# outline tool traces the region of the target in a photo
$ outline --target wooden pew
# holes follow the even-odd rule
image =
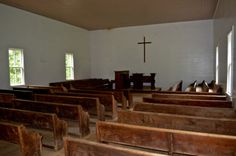
[[[144,97],[143,100],[143,102],[155,103],[168,104],[182,105],[193,106],[209,107],[213,107],[228,108],[232,108],[232,102],[230,101],[214,100],[199,100],[183,99],[175,99],[159,98],[152,98]]]
[[[63,138],[67,133],[67,125],[65,121],[59,119],[56,114],[43,113],[39,112],[28,111],[24,110],[12,109],[4,108],[0,108],[0,120],[3,121],[12,122],[16,122],[24,125],[27,127],[29,127],[39,129],[43,129],[52,131],[54,141],[53,146],[46,143],[42,144],[45,145],[47,147],[56,149],[57,150],[61,149],[63,146]]]
[[[148,112],[128,111],[118,111],[118,121],[119,123],[123,123],[137,125],[143,125],[151,127],[165,128],[172,129],[190,131],[209,133],[219,134],[230,135],[236,135],[236,119],[229,119],[223,118],[219,119],[215,118],[210,118],[191,116],[178,115],[174,114],[152,113]]]
[[[29,91],[17,90],[12,90],[0,89],[0,95],[2,93],[9,94],[13,94],[16,98],[20,99],[31,100],[33,99],[33,92]]]
[[[236,154],[236,137],[234,136],[217,135],[213,134],[201,133],[184,131],[167,129],[156,128],[141,126],[132,125],[116,123],[97,121],[97,138],[99,142],[109,143],[116,144],[132,146],[159,151],[163,151],[167,152],[171,155],[176,154],[200,155],[215,156],[231,156]]]
[[[86,156],[90,155],[93,156],[167,156],[165,155],[155,153],[147,152],[139,150],[126,148],[122,147],[114,146],[116,145],[111,145],[100,143],[94,141],[90,141],[83,139],[75,139],[66,137],[64,140],[64,144],[65,156],[73,156],[77,155]]]
[[[67,96],[51,95],[35,94],[35,100],[38,101],[52,102],[68,104],[81,105],[84,110],[88,112],[89,112],[90,115],[97,115],[97,118],[100,120],[105,120],[105,115],[104,117],[105,110],[104,105],[101,104],[98,98],[79,97],[71,96]]]
[[[196,116],[214,118],[235,118],[236,120],[236,112],[234,109],[230,108],[220,108],[208,107],[190,106],[179,105],[161,104],[156,104],[140,102],[136,102],[134,105],[133,110],[136,111],[140,111],[158,113],[163,113],[174,114],[183,115]]]
[[[188,94],[171,94],[165,93],[167,94],[163,93],[154,93],[153,95],[152,93],[152,98],[163,98],[178,99],[192,99],[207,100],[220,100],[224,101],[228,99],[227,98],[226,95],[204,95]]]
[[[41,156],[42,150],[42,145],[41,141],[42,137],[37,133],[29,131],[22,125],[9,123],[1,122],[0,123],[0,129],[1,131],[0,136],[0,140],[3,140],[11,143],[18,144],[19,144],[21,153],[22,153],[22,156]]]
[[[35,101],[25,100],[15,99],[12,107],[18,109],[35,111],[40,112],[50,113],[54,113],[57,114],[58,117],[64,119],[68,121],[69,120],[77,121],[78,122],[79,132],[76,133],[79,135],[85,136],[88,135],[90,133],[89,124],[89,117],[88,113],[84,111],[82,107],[79,105],[73,105],[56,103]]]
[[[90,89],[91,90],[87,89],[69,89],[68,91],[72,93],[82,93],[97,94],[107,94],[111,95],[110,94],[114,96],[114,97],[117,102],[122,104],[122,108],[125,109],[126,109],[128,105],[126,96],[125,95],[123,90],[115,90],[109,89],[111,90],[105,89],[101,90],[103,89],[98,90],[100,89],[92,89],[94,90]]]
[[[110,116],[114,119],[117,117],[117,104],[115,100],[113,95],[111,94],[97,94],[93,93],[95,94],[87,93],[79,93],[63,92],[57,92],[54,94],[58,95],[67,96],[84,97],[88,97],[99,98],[100,103],[104,105],[105,107],[105,115]]]
[[[0,101],[1,105],[6,105],[7,107],[8,104],[12,104],[13,100],[15,99],[15,95],[14,94],[4,93],[0,93]]]
[[[183,94],[198,95],[224,95],[226,94],[211,92],[193,92],[179,91],[173,91],[175,92],[171,91],[157,91],[154,93],[158,93],[163,94],[161,93],[167,94],[165,93],[170,94]]]

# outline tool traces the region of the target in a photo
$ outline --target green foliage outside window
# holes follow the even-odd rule
[[[66,71],[66,80],[69,80],[74,79],[74,67],[73,54],[70,53],[66,53],[65,57]]]
[[[24,76],[23,63],[24,65],[23,60],[23,50],[19,49],[9,49],[9,69],[10,79],[10,83],[11,87],[13,85],[23,85],[24,83]]]

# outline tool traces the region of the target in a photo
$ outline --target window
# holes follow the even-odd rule
[[[24,63],[23,50],[21,49],[12,49],[12,48],[8,50],[9,56],[9,68],[10,80],[10,84],[11,86],[18,85],[23,85],[25,84],[24,75]]]
[[[230,95],[232,95],[233,83],[233,54],[234,44],[233,46],[234,42],[233,40],[234,34],[234,27],[232,27],[232,32],[231,30],[227,37],[227,83],[226,92]]]
[[[66,53],[65,58],[66,72],[66,80],[73,80],[74,78],[74,63],[73,54],[71,53]]]
[[[215,74],[216,78],[215,77],[216,80],[216,84],[220,83],[219,82],[219,48],[217,45],[216,50],[216,74],[215,72],[216,76]]]

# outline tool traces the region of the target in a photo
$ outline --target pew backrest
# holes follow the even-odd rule
[[[7,142],[18,144],[20,145],[20,150],[22,154],[22,156],[41,156],[42,150],[42,145],[41,141],[42,137],[37,133],[33,132],[27,130],[23,125],[0,122],[0,127],[1,131],[0,136],[0,140],[9,141]]]
[[[208,107],[190,106],[179,105],[163,104],[158,104],[140,102],[136,102],[134,105],[133,110],[136,111],[150,112],[157,113],[165,113],[182,115],[197,116],[215,118],[232,118],[236,119],[236,112],[234,109],[230,108],[220,108]]]
[[[132,125],[106,122],[99,121],[97,124],[97,138],[99,142],[112,143],[131,146],[138,147],[155,150],[159,151],[159,150],[167,152],[171,155],[176,154],[198,155],[217,156],[230,156],[236,154],[236,137],[234,136],[217,135],[213,134],[201,133],[182,131],[176,130],[155,128],[149,127]]]
[[[39,112],[30,111],[14,109],[2,108],[0,108],[0,120],[2,121],[15,122],[25,125],[26,127],[30,127],[38,129],[46,129],[52,131],[54,140],[53,146],[48,144],[44,144],[46,147],[53,148],[56,150],[58,150],[62,148],[63,146],[63,137],[66,136],[67,132],[67,123],[64,121],[59,119],[56,114],[43,113]]]

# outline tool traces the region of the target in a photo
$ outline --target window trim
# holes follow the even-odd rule
[[[12,86],[25,85],[25,77],[24,62],[24,50],[20,48],[9,48],[8,51],[8,58],[9,74],[9,80],[10,86]],[[15,60],[16,60],[14,57],[14,66],[10,66],[10,61],[9,59],[10,55],[10,51],[16,51],[16,50],[21,52],[21,59],[20,66],[16,66],[15,64]],[[21,75],[21,83],[11,83],[10,70],[10,68],[14,68],[15,69],[19,68],[21,72],[20,71]],[[16,78],[16,75],[15,76]]]
[[[65,68],[66,80],[74,80],[74,57],[73,53],[69,52],[65,54]],[[71,69],[70,70],[72,74],[71,76],[73,77],[67,78],[67,72],[66,74],[67,70],[67,69]],[[71,64],[67,65],[66,62],[67,56],[70,57],[71,61]]]

